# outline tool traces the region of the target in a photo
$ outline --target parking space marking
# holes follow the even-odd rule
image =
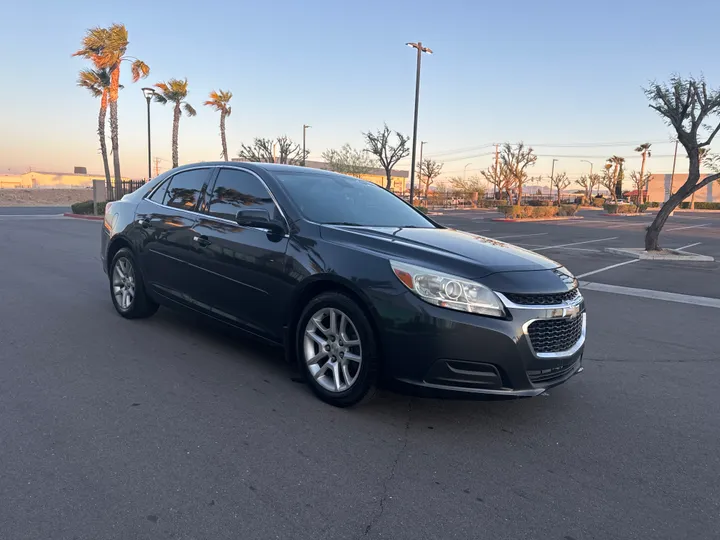
[[[558,245],[554,246],[547,246],[534,249],[533,251],[540,251],[550,249],[554,249],[559,248],[579,245],[597,242],[614,240],[619,237],[608,237],[610,238],[597,239],[585,241],[571,243]]]
[[[592,271],[576,276],[576,278],[582,278],[609,270],[626,265],[635,263],[640,261],[640,259],[634,259],[611,265]]]
[[[555,247],[555,249],[563,250],[578,251],[596,253],[603,253],[603,250],[597,249],[584,248],[572,247]],[[534,248],[543,248],[549,246],[544,246],[540,245],[523,243],[512,243],[515,245],[525,248],[529,248],[530,250],[534,250]]]
[[[696,228],[705,227],[711,224],[709,222],[705,224],[688,226],[675,228],[672,229],[668,229],[664,232],[670,232],[680,230]]]
[[[624,227],[629,226],[648,226],[653,222],[647,221],[649,222],[643,222],[623,223],[606,227],[606,229],[611,229]]]
[[[550,234],[546,232],[544,233],[522,234],[515,235],[511,235],[494,237],[496,239],[506,239],[513,238],[528,237],[545,235]]]
[[[55,219],[64,218],[64,214],[31,214],[27,215],[19,214],[14,215],[9,214],[5,215],[0,215],[0,219]]]
[[[697,242],[692,244],[677,248],[673,248],[676,249],[678,251],[682,251],[682,250],[697,246],[698,245],[699,245],[703,242]]]
[[[720,309],[720,298],[716,298],[687,295],[662,291],[635,288],[591,282],[580,282],[580,287],[587,290],[639,297],[706,307]],[[637,262],[635,260],[627,262]]]

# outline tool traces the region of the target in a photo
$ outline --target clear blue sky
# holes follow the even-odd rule
[[[210,89],[232,89],[234,114],[228,119],[228,142],[232,154],[255,136],[270,137],[285,134],[300,141],[303,123],[311,124],[307,144],[316,160],[324,149],[348,143],[362,147],[362,131],[380,127],[385,120],[391,128],[411,134],[415,67],[414,51],[403,44],[420,39],[436,53],[423,58],[419,139],[428,141],[425,154],[445,162],[446,173],[461,173],[467,163],[469,174],[490,164],[489,148],[447,153],[495,142],[525,140],[541,155],[533,174],[549,173],[552,155],[562,156],[556,168],[574,176],[588,170],[579,154],[590,156],[598,171],[606,154],[631,155],[634,144],[656,140],[650,171],[667,173],[671,166],[671,132],[648,106],[640,88],[650,79],[663,79],[673,72],[703,74],[714,87],[720,86],[716,24],[720,16],[720,1],[700,0],[692,4],[658,0],[651,2],[518,1],[514,2],[368,0],[360,3],[323,0],[256,2],[115,2],[42,0],[5,5],[0,22],[0,101],[4,107],[0,124],[0,173],[40,170],[69,171],[77,164],[95,172],[103,171],[95,132],[98,102],[74,83],[85,61],[71,57],[88,27],[121,22],[129,29],[129,53],[146,61],[152,70],[149,79],[133,85],[126,70],[119,105],[123,174],[139,178],[146,172],[145,103],[139,87],[173,77],[189,79],[189,101],[200,112],[196,118],[182,118],[180,129],[180,162],[217,159],[220,153],[218,115],[202,105]],[[152,104],[154,154],[170,160],[171,108]],[[621,146],[555,147],[539,145],[628,142]],[[629,161],[629,169],[638,166],[639,159]]]

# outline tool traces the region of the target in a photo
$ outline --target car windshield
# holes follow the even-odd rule
[[[435,225],[418,212],[384,189],[368,181],[329,172],[321,172],[273,171],[274,176],[281,182],[306,219],[323,224],[339,224],[353,226],[434,228]]]

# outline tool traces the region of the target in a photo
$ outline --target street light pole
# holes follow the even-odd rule
[[[432,54],[432,50],[426,47],[423,47],[421,42],[415,43],[406,43],[406,45],[415,48],[417,52],[416,83],[415,88],[415,97],[414,116],[412,142],[410,181],[410,205],[413,205],[414,191],[414,182],[415,168],[416,148],[417,128],[418,118],[419,96],[421,64],[421,56],[423,52],[430,54]]]
[[[464,169],[463,180],[466,180],[466,176],[467,168],[469,165],[472,165],[472,162],[465,164]]]
[[[302,158],[302,167],[306,166],[306,130],[312,126],[303,124],[303,144],[302,149],[303,153]]]
[[[147,122],[148,140],[147,144],[148,148],[148,182],[152,176],[152,169],[151,146],[151,134],[150,111],[150,105],[152,98],[155,94],[154,88],[149,88],[145,87],[147,88],[142,88],[143,93],[147,103]]]

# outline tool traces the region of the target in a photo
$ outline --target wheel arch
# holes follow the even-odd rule
[[[126,238],[120,235],[117,235],[113,238],[112,238],[108,246],[105,260],[106,270],[109,276],[110,270],[110,266],[117,252],[124,247],[130,249],[134,253],[131,242]]]
[[[296,327],[304,308],[311,299],[325,292],[337,292],[345,295],[357,303],[358,307],[363,311],[373,331],[378,352],[382,359],[382,344],[381,335],[379,331],[378,316],[372,308],[372,304],[366,294],[350,281],[335,275],[318,275],[308,279],[306,283],[295,293],[289,307],[285,331],[285,342],[286,360],[291,363],[295,361],[295,345]]]

